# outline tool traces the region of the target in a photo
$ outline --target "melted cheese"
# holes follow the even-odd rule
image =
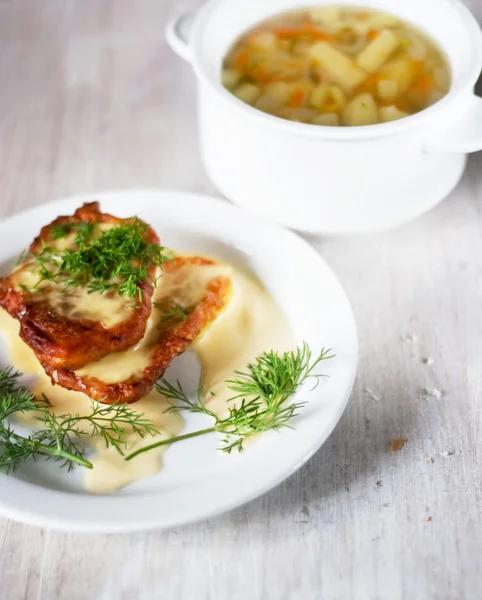
[[[220,276],[229,276],[231,271],[229,267],[221,265],[192,265],[186,264],[172,273],[166,271],[159,280],[153,298],[153,309],[147,324],[144,337],[137,345],[126,351],[112,353],[94,362],[89,363],[75,372],[80,376],[94,377],[108,384],[118,383],[126,380],[133,376],[141,376],[143,371],[148,367],[152,359],[152,354],[159,339],[159,326],[162,322],[163,315],[162,304],[167,299],[181,308],[185,309],[199,303],[205,294],[208,283],[214,278]]]
[[[203,368],[203,383],[209,408],[221,417],[227,413],[227,399],[232,396],[224,381],[233,378],[235,370],[244,370],[247,364],[262,352],[271,349],[281,351],[291,348],[293,344],[292,334],[284,315],[273,299],[257,280],[235,269],[232,273],[233,287],[233,296],[225,310],[191,347],[198,357]],[[92,493],[108,493],[119,489],[132,482],[156,474],[162,467],[162,454],[170,446],[164,446],[137,456],[134,460],[126,462],[114,448],[106,449],[102,438],[95,436],[86,439],[96,451],[95,457],[90,459],[94,465],[94,470],[83,470],[86,489]],[[19,337],[19,324],[5,312],[0,310],[0,330],[6,338],[12,364],[20,371],[37,375],[39,379],[34,394],[44,393],[49,399],[52,411],[59,415],[67,413],[86,414],[91,411],[92,401],[82,393],[69,391],[52,384],[44,373],[33,352]],[[223,266],[197,268],[186,266],[186,273],[179,272],[175,280],[162,282],[156,293],[158,301],[167,297],[172,298],[182,306],[186,307],[198,301],[203,295],[207,281],[217,274],[226,274],[231,268]],[[154,390],[147,397],[131,406],[136,412],[143,413],[161,432],[160,440],[178,435],[183,426],[179,415],[163,413],[168,402]],[[123,377],[129,370],[128,363],[139,361],[133,369],[138,369],[145,359],[141,341],[138,348],[120,354],[126,355],[125,364],[118,358],[111,364],[104,362],[101,371],[102,379]],[[143,439],[132,433],[128,438],[128,453],[156,441],[149,436]]]
[[[80,320],[85,319],[104,323],[105,328],[111,328],[125,321],[131,316],[136,306],[135,299],[112,292],[94,292],[90,293],[84,288],[78,287],[64,290],[62,285],[47,281],[43,281],[36,289],[39,281],[38,266],[31,260],[16,269],[12,274],[13,283],[15,288],[20,291],[22,286],[36,290],[32,295],[32,299],[47,301],[54,311],[63,316],[73,320]],[[55,250],[62,251],[72,247],[77,234],[73,233],[61,238],[49,242],[49,246]],[[97,229],[100,233],[112,228],[114,224],[100,224]]]
[[[32,300],[47,301],[54,311],[63,316],[73,320],[86,319],[103,323],[106,328],[111,328],[127,320],[135,309],[135,301],[131,298],[111,292],[102,293],[98,292],[89,293],[84,287],[77,287],[64,291],[62,285],[49,282],[42,282],[38,288],[31,296]],[[39,280],[38,272],[28,264],[14,271],[12,276],[15,288],[20,291],[22,285],[32,290]]]

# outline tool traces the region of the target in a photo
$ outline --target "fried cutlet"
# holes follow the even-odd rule
[[[57,369],[50,365],[46,370],[53,382],[69,389],[83,392],[93,399],[107,404],[135,402],[146,395],[165,371],[173,359],[184,352],[187,348],[218,315],[230,300],[232,288],[229,268],[202,257],[190,257],[180,256],[164,264],[162,276],[158,282],[153,300],[153,309],[143,339],[132,349],[122,352],[114,352],[77,370]]]
[[[0,278],[0,306],[20,322],[20,336],[33,350],[45,370],[50,373],[58,369],[77,369],[110,353],[129,349],[143,337],[151,311],[160,251],[159,240],[154,230],[138,219],[121,219],[101,212],[97,201],[83,205],[71,216],[61,216],[43,228],[20,263],[8,277]],[[121,269],[114,273],[109,265],[116,265],[117,258]],[[114,275],[108,280],[104,279],[107,272]]]

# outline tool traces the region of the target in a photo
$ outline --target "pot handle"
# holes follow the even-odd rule
[[[428,152],[449,153],[471,153],[482,149],[482,98],[474,95],[472,95],[468,101],[464,111],[464,115],[460,118],[455,120],[442,134],[435,137],[425,144],[424,150]]]
[[[171,19],[168,22],[165,29],[165,34],[168,45],[182,58],[188,62],[191,62],[192,56],[190,45],[190,34],[196,15],[196,11],[189,11]]]

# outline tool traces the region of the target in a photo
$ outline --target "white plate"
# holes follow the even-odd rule
[[[66,530],[98,532],[118,532],[170,527],[206,518],[234,508],[268,491],[293,473],[306,462],[328,437],[344,410],[352,388],[357,362],[357,340],[355,324],[349,303],[336,277],[312,247],[295,234],[211,197],[167,191],[128,191],[77,197],[22,213],[0,224],[0,270],[5,273],[43,225],[61,214],[70,214],[84,201],[100,200],[103,210],[122,217],[137,215],[155,227],[163,244],[180,250],[213,255],[253,271],[271,293],[287,315],[297,343],[307,341],[313,350],[332,346],[337,358],[323,363],[322,371],[328,375],[312,393],[307,387],[300,390],[299,397],[308,401],[294,423],[295,429],[269,433],[242,453],[226,456],[216,450],[217,438],[212,436],[192,439],[169,449],[164,456],[164,468],[158,475],[139,481],[112,495],[99,496],[86,494],[81,485],[80,469],[71,474],[52,463],[35,462],[14,475],[0,474],[0,511],[8,517],[31,524]],[[175,361],[166,376],[179,377],[188,386],[199,376],[199,368],[191,354],[187,353]],[[0,366],[8,365],[8,356],[2,340],[0,346]],[[194,427],[196,423],[187,416],[186,429]]]

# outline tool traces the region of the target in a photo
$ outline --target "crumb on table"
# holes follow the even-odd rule
[[[403,437],[396,437],[398,438],[393,438],[388,446],[388,452],[393,453],[399,451],[407,443],[407,439]]]

